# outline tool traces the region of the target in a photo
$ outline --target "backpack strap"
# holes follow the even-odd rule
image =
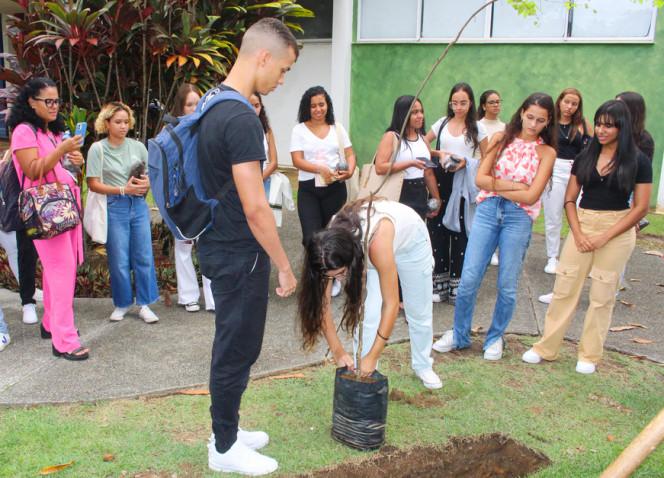
[[[442,122],[437,134],[436,150],[440,150],[440,146],[442,131],[449,121],[449,116],[446,116],[444,120]]]

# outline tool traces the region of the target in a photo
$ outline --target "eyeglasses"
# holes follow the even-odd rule
[[[61,106],[63,102],[60,98],[53,99],[49,98],[43,98],[33,97],[33,99],[39,101],[43,101],[48,108],[57,107]]]
[[[453,108],[464,108],[468,107],[469,103],[468,101],[464,101],[460,102],[449,102],[449,106]]]
[[[489,105],[496,106],[494,105],[499,105],[501,104],[501,100],[493,100],[491,101],[487,101],[486,104]]]

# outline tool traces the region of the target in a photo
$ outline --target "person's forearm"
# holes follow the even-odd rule
[[[367,355],[377,360],[384,349],[387,343],[386,339],[390,338],[399,310],[399,303],[396,301],[392,303],[387,301],[384,301],[381,308],[381,318],[377,330],[377,334],[370,351]]]
[[[575,201],[571,199],[566,199],[564,206],[565,213],[567,218],[568,224],[573,235],[578,236],[579,234],[583,234],[578,217],[576,205]]]
[[[293,166],[299,170],[316,174],[320,173],[320,169],[321,167],[320,163],[316,163],[310,162],[301,157],[297,157],[292,152],[291,154]]]
[[[430,196],[439,200],[440,200],[440,194],[435,176],[435,175],[432,169],[427,169],[424,173],[424,178],[426,186],[430,194]]]
[[[266,252],[280,272],[284,272],[291,269],[289,260],[283,248],[277,232],[277,228],[273,214],[266,200],[264,200],[252,211],[245,211],[245,213],[250,230],[260,245]]]
[[[495,179],[488,175],[479,175],[478,173],[476,180],[476,185],[480,188],[486,191],[495,192],[501,194],[504,192],[516,192],[523,188],[522,184],[514,181],[501,179]]]
[[[632,208],[629,213],[619,220],[604,233],[609,241],[628,230],[634,227],[636,223],[644,217],[647,213],[647,209],[643,210],[642,208]]]
[[[263,170],[262,176],[264,181],[272,175],[277,169],[278,165],[276,161],[272,162],[273,161],[269,162],[265,170]]]
[[[108,195],[120,195],[127,194],[124,187],[113,186],[107,185],[98,180],[93,182],[88,182],[88,188],[92,191],[96,193]]]
[[[327,294],[323,300],[326,301],[323,307],[323,311],[322,330],[330,351],[333,355],[336,358],[345,352],[345,350],[337,334],[335,325],[331,315],[330,304],[330,298]]]
[[[392,163],[391,173],[394,173],[402,171],[412,166],[409,161],[402,161],[396,162]],[[389,158],[386,162],[376,163],[376,173],[379,175],[387,175],[389,168]]]

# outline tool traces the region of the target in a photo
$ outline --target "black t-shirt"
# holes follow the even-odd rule
[[[218,103],[204,116],[199,125],[198,158],[202,184],[207,196],[212,198],[228,181],[232,181],[232,165],[253,161],[262,161],[266,160],[263,142],[263,130],[259,119],[254,111],[241,102],[231,100]],[[248,225],[239,197],[236,186],[234,184],[224,196],[216,209],[212,227],[201,238],[201,245],[213,244],[217,250],[240,252],[255,252],[263,250],[254,237]],[[221,86],[225,91],[232,88]]]
[[[585,125],[583,134],[577,130],[572,138],[573,127],[572,123],[564,125],[559,123],[559,131],[557,147],[558,149],[557,154],[557,158],[573,160],[583,149],[587,143],[589,138],[585,133]]]
[[[615,180],[612,181],[611,174],[602,177],[594,168],[590,181],[586,184],[582,184],[582,196],[579,205],[581,208],[593,210],[607,210],[614,211],[628,209],[631,192],[627,193],[620,191]],[[644,154],[639,152],[637,156],[637,170],[635,183],[652,183],[652,167],[650,162]],[[575,175],[579,161],[577,157],[572,167],[571,173]]]

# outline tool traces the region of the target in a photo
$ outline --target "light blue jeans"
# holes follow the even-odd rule
[[[4,314],[2,308],[0,308],[0,334],[8,334],[9,330],[7,325],[4,319]]]
[[[134,297],[131,272],[133,271],[133,277],[136,293],[136,305],[146,305],[156,302],[159,297],[152,248],[151,230],[149,210],[144,198],[139,196],[119,195],[107,195],[108,224],[108,234],[106,247],[111,283],[112,296],[115,307],[130,307],[134,302]]]
[[[498,245],[499,249],[499,260],[497,284],[497,297],[491,325],[484,343],[485,350],[494,342],[502,337],[511,319],[516,306],[518,283],[527,249],[530,241],[532,229],[532,221],[525,210],[508,200],[501,197],[491,197],[480,203],[477,207],[465,255],[465,259],[456,301],[454,320],[454,344],[456,348],[467,348],[471,345],[470,335],[473,313],[481,283],[492,255]]]
[[[425,225],[422,221],[409,243],[395,252],[395,257],[399,279],[401,285],[405,312],[407,320],[410,339],[412,368],[417,372],[431,368],[433,363],[431,352],[433,339],[431,287],[433,264],[432,251],[428,231]],[[366,355],[370,350],[375,340],[381,317],[382,297],[378,272],[370,267],[367,271],[367,295],[365,301],[365,311],[363,329],[363,341],[362,356]],[[359,342],[356,331],[354,341],[355,356]]]

